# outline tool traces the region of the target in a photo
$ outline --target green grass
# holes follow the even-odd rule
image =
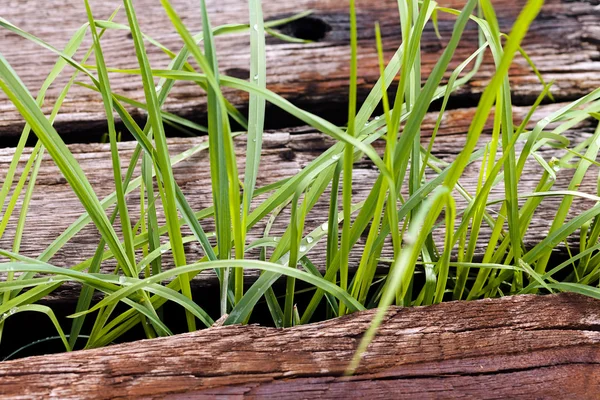
[[[86,0],[87,20],[62,51],[0,18],[0,28],[9,30],[55,54],[58,60],[35,99],[0,53],[0,87],[27,122],[0,190],[0,239],[12,217],[18,220],[12,248],[0,250],[0,271],[7,279],[0,283],[0,335],[6,318],[22,310],[43,313],[50,318],[67,350],[71,350],[80,337],[89,349],[109,344],[141,323],[146,337],[170,335],[161,307],[169,300],[185,309],[187,328],[210,327],[219,316],[227,315],[225,324],[247,323],[260,300],[265,300],[275,326],[286,327],[313,322],[316,309],[325,305],[329,318],[368,308],[380,308],[347,372],[352,372],[378,329],[388,305],[412,306],[514,294],[570,291],[600,298],[600,202],[600,182],[596,194],[577,191],[597,161],[600,128],[580,142],[572,145],[564,133],[583,120],[600,118],[600,88],[539,121],[532,121],[534,111],[550,94],[551,83],[546,83],[520,44],[543,1],[529,0],[508,34],[501,32],[490,0],[469,0],[462,11],[440,6],[435,1],[399,0],[402,44],[386,63],[379,26],[374,26],[381,77],[362,104],[357,103],[357,79],[360,69],[354,1],[350,1],[350,65],[348,123],[341,127],[306,111],[267,89],[265,33],[291,42],[300,42],[277,31],[277,26],[308,14],[265,23],[260,0],[249,0],[248,24],[233,24],[212,28],[204,0],[198,1],[197,15],[202,19],[203,31],[193,36],[168,0],[160,0],[165,12],[185,46],[175,53],[140,29],[132,0],[123,0],[128,25],[111,22],[119,9],[107,20],[99,20]],[[98,198],[77,161],[52,125],[73,83],[100,94],[104,104],[116,191],[103,199]],[[293,176],[265,187],[257,187],[267,102],[336,140],[335,144]],[[86,211],[35,259],[19,254],[23,233],[30,203],[44,152],[51,156]],[[496,71],[483,92],[467,133],[463,150],[451,163],[436,159],[433,149],[451,96],[476,75],[486,53],[490,54]],[[208,152],[214,206],[194,211],[173,176],[173,166],[201,151]],[[515,126],[511,99],[509,66],[522,55],[543,88],[523,122]],[[250,37],[250,79],[246,81],[219,73],[215,36],[244,33]],[[205,127],[161,109],[177,81],[193,82],[206,94],[209,124]],[[456,18],[452,36],[444,38],[445,48],[429,76],[422,76],[420,53],[423,32],[431,21],[435,28],[441,12]],[[102,237],[92,258],[64,269],[51,265],[50,258],[92,222]],[[82,285],[70,332],[67,336],[50,308],[36,303],[69,281]],[[112,30],[130,30],[139,64],[116,70],[102,54],[102,35]],[[221,284],[219,298],[201,298],[200,304],[219,303],[220,315],[210,315],[192,300],[191,279],[206,270],[215,271]],[[562,200],[545,238],[532,246],[524,244],[533,215],[553,196]],[[358,202],[352,196],[353,164],[366,156],[379,175],[366,199]],[[177,126],[183,133],[208,134],[208,141],[176,156],[170,156],[164,125]],[[143,102],[112,91],[109,77],[115,73],[141,76],[145,97]],[[476,50],[453,70],[449,68],[468,22],[476,24],[480,32]],[[62,90],[49,117],[40,110],[47,90],[67,67],[72,68],[70,81]],[[129,161],[120,156],[113,112],[118,114],[137,145]],[[533,193],[519,193],[518,184],[527,163],[537,163],[543,171]],[[420,128],[432,102],[442,100],[431,140],[423,147]],[[249,93],[248,116],[242,115],[222,94],[225,87]],[[171,61],[166,69],[154,69],[147,58],[147,44],[160,48]],[[578,234],[579,248],[568,248],[568,259],[557,266],[549,261],[554,250]],[[244,171],[239,171],[233,138],[241,134],[248,140]],[[470,192],[460,183],[468,165],[480,169],[476,188]],[[276,238],[269,230],[284,209],[291,211],[285,232]],[[20,176],[16,172],[31,131],[38,140]],[[577,196],[597,203],[569,220],[569,209]],[[329,203],[329,211],[312,231],[307,231],[305,221],[314,221],[318,201]],[[204,251],[203,259],[189,263],[183,244],[197,242]],[[297,305],[297,280],[312,288],[311,300],[304,306]],[[350,267],[349,259],[363,233],[367,236],[356,270]],[[139,191],[141,215],[129,214],[126,195]],[[314,248],[320,242],[326,247],[326,265],[314,265]],[[567,188],[554,189],[557,175],[574,170]],[[249,288],[243,287],[245,269],[259,270],[261,274]],[[78,62],[74,58],[89,31],[93,45]],[[130,116],[130,107],[146,110],[147,119],[142,127]],[[278,298],[272,286],[281,276],[286,278],[286,292]],[[267,225],[261,238],[250,241],[248,233],[262,223]],[[544,160],[543,148],[560,149],[560,158]],[[165,270],[162,254],[170,252],[176,267]],[[493,118],[492,137],[481,136],[488,119]],[[201,220],[214,220],[215,232],[205,232]],[[99,267],[110,259],[117,264],[113,272]],[[91,332],[83,332],[85,318],[93,318]],[[103,299],[92,306],[93,291],[103,293]],[[261,249],[257,260],[246,255],[251,249]],[[244,132],[232,132],[232,120],[244,128]],[[376,141],[384,144],[382,156],[373,146]],[[159,224],[159,209],[164,210],[165,226]],[[77,81],[79,75],[89,78],[89,83]],[[439,243],[433,239],[435,232],[444,239]],[[393,81],[398,89],[388,97]],[[486,230],[492,233],[486,240],[480,233]],[[476,247],[486,251],[477,258]],[[85,62],[93,54],[95,65]],[[123,175],[121,163],[129,165]],[[380,105],[384,114],[374,114]]]

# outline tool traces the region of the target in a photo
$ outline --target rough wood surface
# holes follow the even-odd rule
[[[47,158],[43,161],[31,203],[20,253],[35,258],[83,212],[83,208],[51,159]],[[291,130],[266,134],[258,183],[259,187],[293,175],[328,148],[333,142],[323,135],[306,128]],[[174,174],[193,209],[200,210],[212,205],[208,157],[205,151],[174,167]],[[113,191],[109,146],[101,144],[80,144],[69,146],[101,199]],[[462,148],[465,133],[475,109],[462,109],[448,112],[434,148],[434,155],[448,161],[453,160]],[[71,266],[92,256],[100,237],[92,224],[88,226],[52,258],[51,263],[62,266]],[[527,247],[532,247],[544,238],[549,227],[547,221],[551,220],[561,199],[553,196],[543,201],[541,209],[534,216],[525,239]],[[355,164],[354,201],[358,202],[367,196],[377,176],[377,171],[369,161],[362,161]],[[533,159],[527,165],[520,183],[520,193],[532,192],[543,170]],[[327,221],[328,197],[327,193],[308,216],[306,233]],[[480,167],[474,164],[467,169],[460,183],[469,191],[475,191]],[[170,139],[171,153],[179,153],[206,139],[195,138],[191,139]],[[77,296],[76,286],[66,284],[59,290],[47,300],[67,300]],[[0,243],[0,248],[10,249],[18,215],[15,213]],[[588,178],[578,190],[592,194],[596,193],[596,167],[591,167]],[[320,243],[308,255],[318,268],[324,268],[324,243]],[[274,235],[281,235],[289,223],[289,210],[284,210],[272,229]],[[13,149],[0,149],[0,176],[4,176],[12,157]],[[196,278],[194,284],[197,288],[215,284],[215,274],[207,271]],[[568,186],[573,170],[560,170],[555,188],[564,189]],[[186,248],[189,262],[204,256],[198,243],[191,243]],[[132,141],[119,144],[125,169],[134,147]],[[590,201],[575,199],[570,215],[574,216],[594,204]],[[575,143],[590,135],[585,125],[567,134]],[[351,254],[350,267],[355,268],[358,264],[365,238],[363,237]],[[240,172],[244,166],[245,138],[241,137],[236,140]],[[139,216],[139,194],[135,193],[128,196],[132,217]],[[436,113],[428,114],[423,127],[425,141],[435,121]],[[262,236],[266,218],[250,232],[249,240]],[[549,105],[537,110],[536,121],[561,105]],[[547,160],[562,153],[551,147],[538,152]],[[527,112],[527,108],[515,107],[515,119],[519,120]],[[491,198],[502,198],[502,187],[493,190]],[[480,243],[485,243],[490,231],[483,227]],[[385,246],[382,257],[391,256],[392,246]],[[207,231],[213,230],[212,221],[202,221]],[[257,276],[257,272],[249,271],[246,276],[251,281]],[[167,254],[164,260],[166,269],[170,267],[171,262]],[[114,266],[109,262],[103,266],[105,271],[111,270]],[[476,254],[482,254],[486,250],[480,244]],[[21,167],[25,164],[28,154],[22,156]],[[443,232],[439,232],[439,244],[443,243]],[[381,150],[381,143],[375,146]],[[465,203],[459,199],[459,206]]]
[[[286,43],[270,38],[267,47],[268,82],[269,88],[302,106],[342,122],[345,116],[349,70],[348,23],[347,3],[337,0],[298,0],[292,2],[265,0],[263,4],[266,20],[311,9],[315,11],[310,18],[285,28],[285,32],[292,35],[324,35],[317,42],[307,45]],[[525,40],[524,46],[546,80],[557,80],[552,90],[557,99],[570,99],[587,93],[600,86],[600,52],[598,48],[600,13],[596,2],[583,0],[548,0]],[[79,0],[56,1],[50,7],[40,7],[40,1],[5,1],[0,7],[0,16],[62,49],[72,33],[86,21],[85,9]],[[359,96],[364,96],[376,81],[379,73],[374,42],[374,22],[380,21],[387,56],[391,55],[400,43],[400,36],[396,0],[373,1],[358,0],[360,60]],[[35,95],[56,58],[47,51],[5,30],[0,30],[0,50]],[[81,141],[79,134],[89,134],[91,128],[102,131],[104,119],[100,96],[77,86],[66,101],[56,123],[59,131],[75,133],[73,140]],[[170,48],[177,50],[181,44],[157,0],[135,0],[135,4],[142,28]],[[243,78],[248,78],[249,55],[247,35],[240,34],[217,39],[219,62],[223,73]],[[201,120],[206,110],[204,93],[194,84],[178,84],[166,106],[167,110]],[[105,57],[110,66],[132,68],[136,63],[132,42],[125,31],[111,31],[103,39]],[[427,77],[449,38],[454,23],[451,17],[440,14],[441,42],[436,38],[430,23],[425,33],[422,44],[423,78]],[[524,59],[517,57],[511,71],[514,100],[527,105],[542,89]],[[208,0],[208,6],[213,25],[247,21],[247,3],[239,0]],[[457,100],[454,105],[469,103],[481,92],[494,70],[489,56],[477,77],[457,94],[463,99]],[[15,135],[20,131],[22,119],[4,96],[0,94],[0,136]],[[526,0],[493,0],[502,29],[507,33]],[[113,75],[110,82],[114,91],[143,100],[142,84],[136,77]],[[175,0],[175,7],[193,32],[200,30],[200,14],[196,0]],[[477,41],[475,25],[470,23],[452,65],[462,62],[475,48]],[[96,18],[106,18],[121,2],[117,0],[91,2]],[[149,55],[153,68],[165,67],[168,59],[159,49],[149,47]],[[67,77],[67,73],[49,91],[44,109],[49,110]],[[247,102],[247,94],[227,90],[226,94],[235,105],[244,108]],[[270,113],[267,123],[273,126],[285,126],[289,119],[282,120],[282,114]],[[466,0],[444,0],[439,4],[460,9]],[[117,20],[124,23],[125,16],[122,10]],[[88,37],[83,48],[90,46]]]
[[[14,399],[37,398],[75,399],[142,398],[150,399],[215,398],[391,398],[544,399],[548,398],[595,399],[600,391],[600,332],[599,301],[576,295],[563,294],[540,297],[520,296],[470,302],[451,302],[429,307],[407,308],[391,308],[377,336],[370,346],[356,374],[350,378],[342,375],[373,315],[372,310],[337,319],[284,330],[254,326],[236,326],[220,327],[177,336],[112,346],[95,350],[29,358],[0,363],[0,397]]]

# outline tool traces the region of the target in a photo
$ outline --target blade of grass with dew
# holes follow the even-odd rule
[[[117,199],[117,206],[124,242],[125,251],[130,261],[130,265],[117,265],[122,268],[126,276],[134,276],[134,269],[129,268],[135,266],[135,251],[133,245],[133,232],[123,188],[120,158],[117,145],[117,138],[113,113],[113,109],[111,89],[102,49],[97,29],[89,2],[85,0],[85,5],[93,41],[96,64],[98,75],[99,88],[102,96],[108,127],[115,186]],[[96,322],[108,318],[112,310],[109,309],[101,311]],[[148,338],[155,336],[147,325],[143,325]],[[141,294],[147,300],[146,305],[150,304],[149,299],[145,293]],[[92,332],[90,340],[94,340],[94,335]],[[150,309],[150,313],[155,313],[155,309]]]
[[[301,210],[298,212],[298,204],[304,188],[300,185],[291,203],[290,231],[291,233],[288,267],[296,269],[298,264],[300,243],[301,242],[308,202],[306,198],[302,201]],[[293,311],[295,306],[294,302],[295,278],[288,276],[286,280],[286,292],[285,297],[283,327],[290,327],[294,325],[293,318]]]
[[[229,235],[229,229],[233,230],[236,258],[243,258],[244,247],[240,215],[240,189],[237,181],[238,177],[236,160],[230,133],[229,121],[225,112],[224,98],[221,92],[214,50],[214,43],[205,5],[203,0],[201,2],[202,13],[206,56],[194,45],[194,40],[171,5],[168,0],[160,0],[172,23],[196,60],[207,78],[209,104],[214,104],[214,112],[209,113],[209,138],[211,129],[211,118],[213,118],[212,128],[223,133],[215,139],[221,140],[218,147],[212,147],[211,153],[220,156],[216,159],[211,157],[211,174],[218,163],[222,164],[218,171],[213,171],[222,175],[224,171],[227,175],[219,177],[219,181],[215,182],[213,177],[213,186],[216,182],[220,195],[226,192],[230,195],[221,197],[224,204],[228,204],[227,214],[223,213],[224,218],[220,218],[217,213],[216,222],[218,227],[216,235]],[[243,274],[240,278],[239,269],[237,271],[234,290],[236,299],[240,299],[243,292]],[[223,241],[217,244],[223,258],[228,258],[231,246],[231,240]],[[229,285],[223,285],[224,291]],[[212,193],[216,192],[214,185]],[[227,278],[222,280],[227,282]]]
[[[94,23],[94,18],[88,0],[84,1],[90,26],[90,31],[93,39],[94,53],[98,74],[98,80],[100,87],[109,134],[110,145],[112,164],[114,175],[116,198],[126,254],[129,259],[129,263],[124,265],[120,265],[126,275],[133,276],[134,270],[130,268],[135,264],[135,252],[133,246],[133,234],[131,228],[131,223],[124,193],[121,172],[121,166],[120,159],[116,142],[116,131],[113,113],[111,90],[108,74],[106,70],[103,53],[97,29]]]
[[[294,197],[298,198],[301,192],[306,190],[305,198],[307,199],[306,212],[309,212],[317,203],[333,178],[334,166],[328,166],[323,171],[314,171],[310,174],[306,175],[303,180],[296,185],[294,193],[292,197],[292,202]],[[291,238],[293,233],[292,221],[280,239],[270,258],[273,262],[279,261],[280,262],[285,260],[286,254],[289,250],[292,242]],[[312,239],[315,239],[310,235],[306,235]]]
[[[348,291],[349,255],[351,250],[350,234],[352,195],[353,160],[354,148],[351,143],[346,143],[343,156],[342,187],[342,209],[344,216],[344,220],[342,226],[339,263],[340,288],[345,291]],[[355,124],[357,96],[357,58],[358,54],[357,33],[356,8],[354,0],[350,0],[350,50],[351,54],[350,65],[350,79],[349,92],[348,115],[348,136],[355,137]],[[343,304],[340,304],[339,315],[345,315],[345,308]]]
[[[470,14],[475,5],[475,2],[469,1],[458,18],[454,28],[452,36],[444,52],[429,76],[425,85],[418,95],[415,101],[407,120],[403,133],[400,138],[397,148],[399,154],[394,154],[394,175],[398,182],[402,182],[406,173],[410,152],[406,149],[413,149],[416,138],[418,137],[419,127],[425,115],[429,104],[444,73],[458,43]],[[400,106],[396,102],[392,114],[392,127],[394,130],[399,126]],[[408,43],[412,45],[411,51],[413,55],[416,53],[416,41],[414,38]],[[403,98],[403,88],[399,86],[396,101]],[[423,12],[419,15],[418,23],[423,23],[427,12]],[[398,294],[397,300],[403,297]],[[429,6],[429,1],[425,3]],[[408,55],[405,59],[409,60]],[[420,166],[416,167],[420,170]]]
[[[339,228],[338,223],[339,205],[339,190],[340,176],[342,169],[342,161],[338,161],[335,165],[331,187],[330,200],[328,214],[328,220],[322,227],[326,227],[327,234],[326,255],[326,261],[325,266],[326,272],[332,265],[333,261],[338,253],[339,249]],[[339,316],[339,308],[333,308],[327,311],[335,316]],[[329,280],[332,282],[336,282],[337,273]],[[302,319],[298,322],[301,323]]]
[[[281,265],[272,263],[250,260],[219,260],[189,265],[166,271],[146,279],[140,280],[136,283],[132,284],[113,292],[102,300],[89,310],[85,311],[84,313],[92,312],[111,303],[124,299],[147,286],[181,274],[196,273],[206,270],[218,268],[226,268],[233,264],[240,265],[244,268],[250,268],[273,272],[284,275],[290,276],[321,288],[335,296],[338,300],[343,301],[350,312],[364,310],[364,307],[337,286],[307,272]],[[40,272],[49,273],[60,273],[60,269],[56,267],[37,265],[19,265],[15,262],[13,267],[15,271],[22,270],[30,270],[35,269]],[[104,287],[108,283],[100,277],[103,274],[95,274],[93,278],[86,274],[81,274],[83,279],[101,283]],[[0,270],[4,270],[7,266],[1,265]],[[74,274],[70,270],[68,274]]]
[[[261,96],[254,94],[250,94],[249,101],[247,147],[244,180],[242,219],[241,225],[242,231],[242,243],[245,243],[247,220],[256,183],[262,150],[262,141],[264,126],[266,100]],[[260,88],[266,88],[266,65],[265,32],[261,1],[257,0],[249,0],[250,40],[251,55],[250,60],[250,77]],[[243,269],[241,277],[237,272],[236,280],[242,279],[241,283],[236,283],[236,287],[243,287]],[[239,302],[243,293],[236,292],[235,303]]]
[[[165,193],[167,203],[163,205],[169,231],[169,239],[172,243],[172,249],[175,265],[177,267],[187,264],[181,238],[181,232],[177,216],[175,184],[169,159],[169,155],[156,92],[154,86],[153,78],[149,64],[139,26],[131,0],[124,0],[124,5],[132,35],[141,72],[150,123],[154,136],[158,157],[157,161],[160,166]],[[188,277],[180,277],[182,293],[187,297],[192,298]],[[194,316],[186,310],[186,317],[189,331],[194,331],[196,327]]]
[[[506,148],[511,141],[512,135],[514,134],[512,108],[508,70],[505,74],[500,93],[501,105],[502,109],[501,113],[502,123],[502,142],[503,152],[508,152],[509,154],[505,162],[504,173],[504,189],[507,195],[506,203],[509,234],[513,255],[516,265],[521,258],[521,238],[519,224],[519,208],[517,200],[517,185],[516,154],[514,148],[509,150]],[[486,20],[492,30],[492,39],[495,40],[494,47],[498,48],[498,56],[502,55],[500,40],[500,32],[496,15],[492,5],[489,0],[482,0],[480,5]],[[523,286],[522,275],[519,270],[515,274],[515,285],[518,291]],[[499,109],[500,105],[496,108]]]
[[[386,199],[387,186],[384,181],[380,188],[379,194],[377,198],[377,204],[374,211],[373,218],[362,255],[355,275],[354,284],[351,291],[352,295],[363,305],[366,299],[366,293],[370,285],[373,274],[367,268],[373,264],[369,263],[372,247],[379,229],[380,221]],[[385,86],[381,89],[383,108],[387,126],[386,143],[386,147],[384,159],[389,169],[393,169],[393,158],[394,146],[398,136],[392,130],[392,123],[390,113],[390,108],[386,89]],[[385,76],[381,35],[379,23],[377,23],[375,29],[380,72],[381,77]],[[395,193],[391,193],[387,200],[391,208],[396,209],[396,198]],[[386,85],[384,80],[380,78],[381,85]]]
[[[298,243],[302,238],[302,234],[304,223],[306,216],[322,196],[333,177],[333,166],[330,166],[319,174],[315,173],[309,174],[296,186],[294,194],[292,198],[292,207],[296,207],[302,192],[306,190],[300,213],[297,213],[294,209],[294,214],[291,218],[289,226],[281,237],[271,256],[271,261],[276,261],[280,263],[287,263],[289,267],[295,265],[293,261],[299,259],[298,253],[306,253],[311,247],[316,238],[310,234],[305,237],[303,243]],[[265,294],[265,297],[275,321],[281,320],[285,323],[283,314],[279,315],[279,309],[275,295],[272,288],[268,288]],[[293,301],[292,278],[288,278],[288,286],[289,290],[286,290],[286,301],[288,313],[287,323],[289,324]],[[292,252],[296,252],[293,260],[292,258]],[[286,251],[288,257],[286,260]]]
[[[219,93],[214,87],[207,85],[206,89],[207,93],[209,138],[211,143],[210,156],[210,165],[213,200],[215,211],[215,219],[217,239],[217,245],[219,249],[219,259],[229,259],[231,255],[231,229],[232,219],[239,210],[232,212],[228,202],[229,192],[229,178],[225,153],[225,144],[223,131],[226,127],[221,116],[221,112],[219,100]],[[201,10],[204,40],[204,59],[200,56],[205,65],[200,64],[204,70],[213,74],[218,86],[219,75],[213,37],[210,32],[210,27],[205,3],[201,1]],[[230,286],[230,269],[225,269],[221,282],[221,300],[220,307],[222,316],[229,310],[227,295]],[[234,290],[237,289],[237,268],[234,277]],[[237,302],[237,290],[234,295],[234,302]]]

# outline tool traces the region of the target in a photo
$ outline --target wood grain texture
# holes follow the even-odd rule
[[[51,159],[46,156],[40,171],[28,215],[20,253],[35,258],[83,212],[83,208]],[[258,182],[260,187],[294,175],[331,145],[334,141],[308,128],[266,133]],[[193,209],[199,210],[212,206],[208,153],[203,152],[174,167],[174,175]],[[103,144],[80,144],[69,146],[101,199],[114,191],[109,146]],[[434,155],[447,161],[452,161],[462,149],[464,138],[475,109],[450,110],[446,115],[434,148]],[[93,225],[89,225],[50,260],[54,265],[71,266],[93,256],[100,237]],[[552,197],[545,200],[534,216],[525,239],[526,246],[532,247],[545,237],[561,198]],[[365,199],[379,174],[370,161],[363,160],[355,164],[353,202]],[[311,211],[306,222],[305,234],[327,221],[329,191]],[[520,181],[520,193],[532,192],[544,170],[531,158]],[[479,165],[475,163],[467,168],[461,182],[468,192],[474,192],[479,174]],[[170,139],[170,152],[179,153],[204,140],[203,138],[188,139]],[[308,255],[315,265],[322,270],[325,265],[325,244],[323,239]],[[77,297],[76,285],[64,284],[62,288],[47,299],[63,301]],[[11,249],[18,214],[14,213],[4,237],[0,239],[0,248]],[[287,208],[278,217],[271,232],[275,235],[281,235],[289,224],[290,214]],[[216,284],[216,274],[206,271],[193,280],[197,289]],[[586,179],[579,190],[592,194],[596,194],[596,166],[589,170],[590,179]],[[559,171],[555,189],[566,189],[573,174],[572,168]],[[201,247],[196,242],[186,245],[188,262],[192,262],[204,256]],[[12,157],[13,149],[2,149],[0,153],[0,176],[4,176]],[[366,237],[362,237],[350,256],[350,268],[354,270],[358,265]],[[575,144],[589,136],[587,124],[566,134]],[[593,201],[575,199],[570,212],[571,218],[593,205]],[[243,171],[246,138],[239,136],[236,140],[239,169]],[[135,146],[133,142],[124,142],[119,144],[124,169]],[[139,190],[128,197],[132,218],[139,215]],[[436,113],[430,113],[422,126],[425,142],[435,122]],[[476,254],[483,254],[490,231],[484,225]],[[563,152],[549,147],[540,149],[539,154],[547,161]],[[266,217],[249,234],[249,241],[262,236],[266,221]],[[561,104],[542,106],[535,115],[535,120],[542,118]],[[513,112],[518,122],[528,110],[517,106]],[[493,189],[491,199],[502,199],[502,186]],[[439,244],[443,244],[443,231],[435,231],[434,235]],[[172,261],[167,253],[163,259],[165,268],[172,267]],[[256,278],[258,271],[247,271],[248,283]],[[202,222],[208,232],[214,229],[211,219]],[[391,257],[392,246],[384,246],[383,257]],[[115,267],[110,261],[103,264],[103,271],[110,271]],[[467,204],[456,195],[459,209]],[[26,163],[29,150],[22,157],[20,168]],[[376,143],[376,147],[381,152],[383,143]],[[256,252],[247,254],[250,258],[258,256]],[[482,139],[489,140],[489,130]],[[185,228],[183,233],[190,234]]]
[[[451,302],[428,307],[406,308],[392,307],[353,377],[342,376],[373,315],[373,311],[358,313],[338,319],[282,330],[252,326],[219,327],[177,336],[112,346],[100,349],[29,358],[0,363],[0,397],[14,399],[37,398],[84,399],[134,398],[157,399],[213,398],[348,398],[491,399],[510,398],[514,399],[547,398],[595,399],[600,391],[600,332],[599,301],[577,295],[564,294],[547,296],[520,296],[470,302]]]
[[[264,0],[263,5],[266,20],[286,16],[305,10],[314,9],[314,16],[284,29],[289,34],[325,35],[318,41],[308,45],[286,43],[270,38],[267,42],[268,88],[302,106],[343,124],[345,116],[349,70],[349,30],[347,3],[336,0],[299,0],[291,2]],[[598,46],[600,12],[594,1],[576,0],[548,0],[525,40],[524,46],[547,81],[557,80],[552,90],[556,98],[564,100],[583,95],[600,86],[600,53]],[[40,7],[40,0],[5,1],[0,7],[1,16],[59,48],[63,48],[72,33],[86,21],[85,11],[79,0],[67,0]],[[359,54],[359,97],[364,97],[375,82],[379,73],[374,41],[374,23],[380,21],[387,57],[401,44],[396,0],[371,1],[358,0]],[[51,53],[5,30],[0,30],[0,50],[35,95],[56,59]],[[71,134],[73,141],[86,141],[84,135],[92,130],[103,132],[104,120],[100,95],[76,86],[66,101],[56,123],[59,131]],[[157,0],[135,0],[141,28],[173,50],[178,50],[181,43]],[[243,78],[249,75],[249,40],[246,34],[218,38],[217,43],[220,66],[223,73]],[[177,84],[164,109],[202,121],[206,111],[205,95],[195,84]],[[134,68],[136,60],[132,42],[125,31],[111,31],[103,39],[105,57],[109,66]],[[450,36],[454,19],[440,14],[441,43],[435,36],[429,23],[422,42],[423,79],[427,78]],[[514,101],[529,105],[541,90],[541,86],[523,59],[518,56],[511,70]],[[247,21],[247,3],[237,0],[208,0],[208,8],[214,25]],[[456,106],[467,103],[472,104],[493,74],[492,60],[488,56],[478,76],[468,85],[460,89],[452,103]],[[15,135],[20,131],[22,119],[4,95],[0,93],[0,136]],[[494,0],[501,28],[508,33],[525,0]],[[144,95],[139,77],[112,75],[111,86],[117,92],[142,101]],[[193,33],[200,30],[200,14],[196,0],[174,0],[173,4]],[[452,68],[467,58],[476,47],[477,33],[474,24],[470,24],[451,64]],[[106,18],[121,2],[117,0],[91,2],[95,18]],[[67,77],[65,73],[48,92],[44,109],[48,112]],[[160,50],[150,47],[148,51],[152,66],[158,68],[166,66],[168,59]],[[288,126],[290,119],[270,109],[266,124],[273,126]],[[233,104],[243,109],[247,103],[247,94],[226,89],[226,94]],[[466,0],[444,0],[439,4],[460,9]],[[122,11],[116,21],[125,22],[125,15]],[[91,44],[87,37],[83,49]]]

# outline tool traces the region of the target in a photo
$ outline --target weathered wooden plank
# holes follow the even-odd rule
[[[315,36],[319,41],[308,45],[284,43],[274,39],[268,39],[267,56],[269,88],[302,106],[339,122],[345,119],[349,66],[347,3],[334,0],[300,0],[292,2],[265,0],[263,5],[266,19],[290,15],[308,9],[316,10],[312,17],[284,29],[290,34]],[[523,45],[547,80],[556,79],[553,92],[556,99],[568,99],[585,94],[600,86],[600,54],[598,47],[600,12],[593,2],[582,0],[548,0]],[[71,35],[86,20],[85,11],[78,0],[68,0],[42,8],[39,1],[4,2],[0,7],[1,16],[61,49]],[[400,43],[396,0],[373,1],[358,0],[360,59],[359,96],[364,96],[377,79],[378,71],[373,29],[375,21],[381,22],[386,52],[389,57]],[[5,30],[0,30],[0,50],[35,94],[56,59],[52,54]],[[100,96],[81,88],[74,88],[56,122],[60,132],[71,132],[73,141],[87,140],[77,135],[85,129],[86,135],[103,130],[104,120]],[[159,3],[152,0],[137,0],[135,4],[142,28],[172,49],[179,49],[180,43]],[[248,78],[249,55],[247,35],[236,35],[217,39],[222,73]],[[205,96],[194,84],[178,84],[165,108],[170,111],[201,120],[206,111]],[[132,68],[136,62],[132,42],[125,31],[114,31],[106,34],[103,42],[106,60],[111,66]],[[425,79],[438,59],[451,32],[453,19],[440,15],[440,30],[444,38],[439,42],[429,25],[422,42],[423,75]],[[511,70],[515,101],[528,104],[542,88],[523,59],[517,58]],[[247,21],[247,4],[236,0],[208,0],[208,7],[214,25]],[[460,90],[456,105],[472,102],[488,81],[493,70],[489,56],[479,74],[471,83]],[[4,96],[0,94],[0,136],[15,135],[20,129],[23,121]],[[508,32],[525,0],[493,0],[502,29]],[[143,99],[142,85],[137,77],[113,75],[111,83],[114,90],[139,100]],[[197,2],[193,0],[177,0],[173,3],[193,32],[200,30],[200,16]],[[463,43],[456,52],[454,66],[465,59],[478,43],[475,24],[467,29]],[[119,0],[91,2],[96,18],[106,18],[120,4]],[[49,111],[61,87],[68,77],[64,76],[49,90],[44,110]],[[166,66],[168,59],[160,50],[149,48],[151,64],[157,68]],[[268,124],[273,127],[288,126],[290,119],[275,112],[269,112]],[[227,90],[226,95],[235,105],[243,108],[247,102],[247,94]],[[441,5],[460,8],[466,0],[446,0]],[[125,17],[122,11],[117,20],[124,23]]]
[[[235,326],[221,327],[170,337],[112,346],[100,349],[29,358],[0,363],[0,397],[15,399],[27,398],[96,399],[121,398],[335,398],[462,398],[497,399],[564,398],[593,399],[600,391],[600,338],[597,300],[570,294],[545,296],[519,296],[469,302],[452,302],[426,307],[390,309],[385,320],[353,377],[342,376],[373,316],[372,310],[324,322],[280,330],[255,326]]]
[[[52,161],[47,157],[43,162],[30,208],[20,252],[25,256],[36,257],[83,212],[83,208]],[[309,128],[299,128],[292,131],[266,133],[258,185],[263,186],[294,175],[334,142]],[[205,151],[174,167],[175,177],[193,208],[199,210],[212,205],[208,155]],[[80,144],[69,146],[101,199],[114,191],[109,146],[103,144]],[[448,111],[434,148],[434,154],[447,161],[452,161],[462,149],[465,133],[475,109],[463,109]],[[99,241],[97,231],[91,225],[86,228],[53,257],[51,263],[62,266],[72,266],[92,256]],[[531,247],[543,239],[561,199],[555,197],[544,200],[541,208],[533,217],[526,239],[526,245]],[[354,176],[354,201],[358,202],[367,196],[378,174],[371,163],[365,160],[356,164]],[[533,191],[543,170],[532,160],[527,166],[520,183],[521,194]],[[329,194],[327,193],[308,216],[306,233],[327,220]],[[203,138],[170,139],[171,153],[179,153],[204,140]],[[469,191],[475,190],[479,173],[479,165],[472,165],[466,171],[461,183]],[[15,213],[4,236],[0,241],[0,248],[11,249],[17,217]],[[320,243],[308,255],[318,268],[325,268],[324,243]],[[274,235],[281,235],[289,223],[289,210],[284,210],[271,230]],[[67,300],[76,296],[75,287],[67,284],[49,300]],[[0,154],[0,176],[4,176],[12,155],[13,149],[1,149]],[[596,194],[595,167],[590,169],[590,179],[585,180],[580,190],[587,193]],[[194,282],[197,288],[215,284],[215,274],[203,273]],[[204,256],[198,243],[186,245],[189,262]],[[351,255],[350,268],[357,268],[365,238],[363,236]],[[124,167],[131,155],[135,143],[125,142],[119,144]],[[573,170],[564,170],[558,173],[557,189],[566,189]],[[569,214],[573,216],[588,208],[594,202],[576,199]],[[244,137],[236,139],[239,168],[243,171],[245,148]],[[430,133],[436,117],[436,113],[430,113],[423,124],[424,141]],[[588,135],[586,126],[582,126],[567,135],[576,143]],[[133,194],[128,197],[132,217],[140,215],[138,195]],[[260,223],[249,234],[249,241],[262,236],[266,220]],[[483,254],[489,233],[484,227],[476,254]],[[540,154],[547,160],[562,153],[554,148],[540,149]],[[537,110],[536,121],[561,105],[548,105]],[[515,119],[519,120],[527,112],[526,108],[515,107]],[[502,191],[500,187],[493,191],[491,198],[501,198]],[[213,230],[212,221],[203,221],[204,228],[209,231]],[[164,260],[165,269],[171,267],[172,263],[167,253]],[[391,256],[391,246],[385,246],[383,256]],[[443,244],[443,232],[435,232],[436,238]],[[256,272],[249,271],[246,276],[252,281],[256,276]],[[25,164],[29,150],[22,157],[20,168]],[[109,262],[104,265],[105,272],[114,266]],[[376,148],[382,149],[380,142]],[[484,139],[489,140],[489,133]]]

